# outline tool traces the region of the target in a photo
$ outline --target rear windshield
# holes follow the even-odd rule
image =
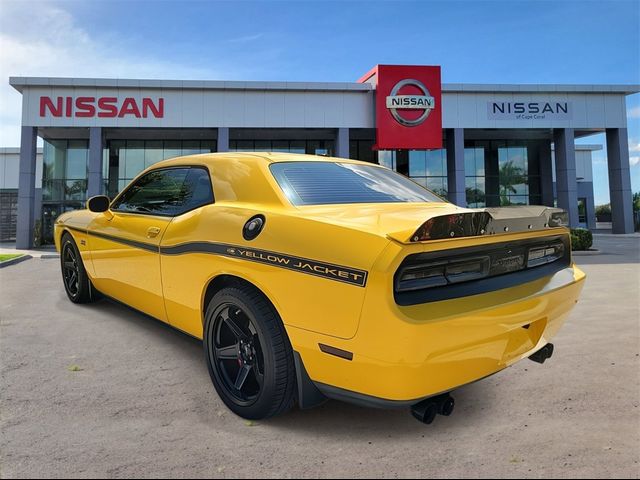
[[[270,169],[280,187],[293,205],[347,204],[352,203],[434,202],[444,201],[434,194],[401,175],[388,169],[367,165],[327,162],[283,162],[271,164]]]

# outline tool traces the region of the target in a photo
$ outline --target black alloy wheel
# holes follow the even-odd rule
[[[92,294],[92,287],[82,261],[80,253],[72,237],[69,233],[64,233],[61,239],[61,253],[60,257],[63,282],[65,290],[69,299],[74,303],[87,303],[93,301]]]
[[[250,405],[257,399],[264,382],[264,359],[258,333],[249,316],[237,305],[229,303],[220,305],[214,314],[214,325],[213,346],[211,350],[215,364],[220,372],[223,386],[232,397],[241,405]]]
[[[71,244],[67,243],[64,248],[62,258],[63,256],[63,276],[67,292],[72,296],[77,296],[79,289],[79,270],[77,257]]]
[[[207,307],[203,346],[208,369],[215,388],[224,403],[236,414],[246,419],[264,419],[287,411],[293,404],[295,397],[295,370],[292,350],[282,322],[274,308],[264,295],[251,286],[239,284],[221,290],[213,296]]]

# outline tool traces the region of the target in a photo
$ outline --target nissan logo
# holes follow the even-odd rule
[[[421,82],[414,79],[404,79],[397,83],[386,98],[386,107],[397,122],[404,126],[413,127],[422,124],[427,118],[435,106],[435,99],[430,94],[425,85]],[[418,117],[414,119],[408,119],[401,116],[398,110],[423,110],[422,114]],[[411,86],[415,87],[422,92],[422,95],[399,95],[400,90],[406,86]]]

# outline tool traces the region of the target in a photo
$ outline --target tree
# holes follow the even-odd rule
[[[501,205],[510,205],[509,193],[514,194],[518,193],[515,187],[517,185],[526,183],[527,179],[522,168],[515,165],[513,161],[508,161],[501,166],[499,172],[500,195],[501,199]]]

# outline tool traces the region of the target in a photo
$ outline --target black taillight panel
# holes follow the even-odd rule
[[[406,257],[394,276],[394,298],[399,305],[412,305],[469,296],[518,285],[550,275],[569,266],[571,261],[569,239],[566,234],[548,237],[507,242],[416,254]]]

